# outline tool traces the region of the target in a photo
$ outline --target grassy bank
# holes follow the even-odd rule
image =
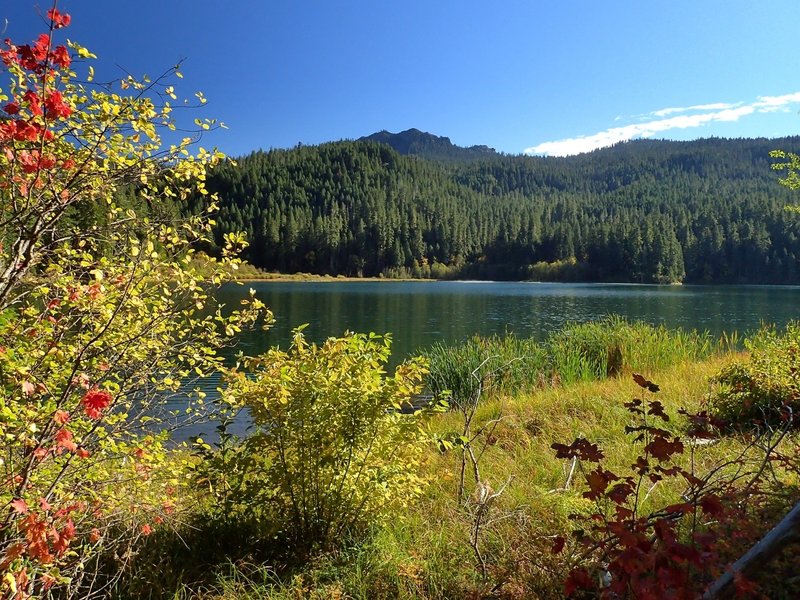
[[[708,583],[758,539],[800,498],[800,443],[790,420],[775,405],[775,382],[782,383],[780,396],[795,397],[798,329],[790,325],[783,334],[766,328],[744,343],[749,353],[734,350],[735,341],[712,342],[708,336],[610,318],[600,322],[567,326],[541,343],[513,337],[475,338],[460,346],[431,349],[431,378],[453,391],[449,409],[427,417],[414,460],[399,464],[390,448],[384,466],[414,469],[406,488],[390,488],[402,498],[389,512],[377,510],[364,527],[346,530],[331,544],[302,546],[286,537],[277,513],[291,504],[280,490],[283,466],[271,480],[262,474],[283,459],[286,446],[269,455],[265,446],[227,445],[196,463],[213,476],[196,479],[212,493],[198,489],[180,527],[159,530],[142,545],[118,590],[117,597],[240,599],[245,598],[356,598],[360,599],[563,598],[565,578],[576,569],[587,567],[594,578],[614,560],[629,560],[620,567],[655,572],[644,560],[654,556],[657,565],[676,565],[679,575],[694,569],[689,596]],[[334,460],[327,435],[358,438],[351,426],[364,418],[374,386],[393,381],[380,375],[361,386],[389,353],[380,336],[326,341],[334,356],[301,344],[298,356],[279,353],[280,367],[263,381],[272,392],[257,392],[262,412],[284,411],[267,399],[286,389],[286,425],[266,427],[266,433],[294,430],[301,442],[310,486]],[[758,579],[769,597],[796,597],[800,583],[789,577],[800,565],[791,553],[778,558]],[[702,411],[730,407],[734,401],[744,406],[766,406],[754,430],[750,421],[740,419],[736,428],[715,424],[704,436],[709,420]],[[714,543],[689,567],[696,536]],[[373,413],[379,421],[404,417],[379,405]],[[358,450],[343,450],[337,454],[371,453],[379,432]],[[363,349],[366,363],[351,362],[350,346]],[[341,395],[340,377],[359,385]],[[241,381],[260,389],[255,370]],[[635,541],[633,553],[620,552],[627,536]],[[589,450],[582,454],[563,453],[577,444]],[[624,597],[652,597],[640,589]],[[616,499],[627,484],[636,492]],[[314,416],[322,404],[334,411]],[[306,493],[305,478],[293,492]],[[346,502],[335,509],[347,516]],[[332,489],[324,482],[317,494]],[[285,383],[277,389],[278,372]]]
[[[508,598],[562,598],[562,584],[569,558],[550,552],[556,535],[567,535],[572,527],[568,516],[589,506],[576,476],[569,480],[570,463],[555,458],[551,443],[567,442],[579,436],[598,442],[606,452],[609,468],[626,468],[636,457],[624,428],[632,421],[623,404],[643,391],[626,376],[546,388],[515,395],[496,393],[480,404],[474,422],[480,424],[494,423],[474,443],[482,449],[480,464],[482,482],[496,490],[504,489],[490,508],[492,517],[477,541],[486,570],[481,570],[469,538],[474,516],[456,500],[461,458],[457,449],[440,452],[431,447],[423,473],[431,482],[423,498],[381,526],[376,526],[367,541],[353,548],[320,556],[298,567],[272,561],[265,565],[255,552],[243,548],[216,564],[205,564],[201,581],[186,562],[199,549],[179,551],[174,564],[164,561],[159,564],[166,596],[183,598],[198,597],[222,599],[247,598],[474,598],[490,596]],[[709,389],[709,378],[741,355],[726,354],[649,371],[645,374],[662,387],[658,397],[672,416],[681,408],[699,410]],[[708,469],[740,451],[745,441],[734,436],[699,450],[692,456],[698,471]],[[460,434],[463,419],[455,410],[436,417],[430,424],[432,434],[442,439]],[[666,484],[653,487],[645,501],[648,506],[662,506],[679,498],[681,488]],[[232,545],[223,536],[236,533],[222,530],[215,539],[186,538],[186,544],[201,543],[206,557],[214,556],[214,545]],[[679,431],[684,425],[678,418],[669,425]]]

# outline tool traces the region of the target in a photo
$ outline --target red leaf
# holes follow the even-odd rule
[[[619,478],[612,473],[599,468],[586,474],[586,480],[591,491],[584,493],[584,497],[591,499],[596,499],[607,489],[609,482]]]
[[[714,516],[722,514],[724,511],[724,507],[720,499],[716,495],[708,494],[701,499],[700,504],[702,511],[707,514]]]
[[[57,445],[57,447],[62,448],[68,451],[73,452],[77,449],[77,444],[73,440],[73,434],[69,430],[62,428],[55,434],[54,439]]]
[[[24,499],[19,498],[11,501],[11,506],[14,510],[16,512],[23,515],[28,513],[29,509],[27,504]]]
[[[71,16],[66,13],[61,13],[55,8],[50,8],[47,13],[48,18],[51,19],[54,28],[56,29],[65,27],[69,25],[71,21]]]
[[[649,404],[648,414],[662,418],[665,421],[669,421],[668,415],[664,412],[664,408],[661,402],[658,401],[654,401]]]
[[[579,438],[572,442],[569,446],[563,444],[555,443],[551,445],[552,449],[556,450],[556,458],[576,458],[593,462],[599,462],[604,456],[602,450],[595,444],[590,443],[587,439]]]
[[[25,550],[25,546],[21,541],[12,545],[6,549],[5,554],[2,560],[0,560],[0,571],[5,571],[12,562],[24,554]]]
[[[608,498],[617,504],[623,504],[633,492],[632,486],[628,483],[620,483],[612,487],[612,488],[607,494]]]
[[[659,386],[648,380],[641,375],[637,373],[633,373],[632,376],[633,380],[641,387],[646,389],[654,393],[659,391]]]
[[[56,410],[53,416],[53,420],[57,425],[61,426],[67,423],[70,419],[70,415],[67,411],[61,410]]]
[[[678,454],[683,452],[684,447],[679,438],[675,438],[672,442],[663,437],[656,437],[654,440],[645,446],[645,450],[658,460],[663,461],[668,459],[674,454]]]
[[[683,502],[685,503],[672,504],[668,506],[663,509],[665,513],[674,514],[684,514],[691,510],[692,504]]]
[[[594,587],[594,583],[587,570],[582,568],[571,571],[565,583],[564,590],[566,596],[571,596],[577,589],[590,589]]]
[[[745,577],[739,570],[734,573],[734,584],[737,597],[753,597],[760,587],[757,584]]]
[[[658,519],[653,527],[657,537],[662,540],[675,540],[674,529],[674,522],[666,519]]]
[[[564,549],[565,545],[565,539],[561,536],[557,536],[554,541],[551,551],[554,554],[558,554]]]
[[[642,401],[638,399],[635,399],[629,402],[623,403],[623,405],[627,410],[633,414],[643,414],[643,410],[639,407],[642,405]]]
[[[92,388],[86,392],[81,402],[85,412],[91,418],[96,420],[101,418],[103,410],[107,408],[112,403],[112,397],[109,392],[96,388]]]

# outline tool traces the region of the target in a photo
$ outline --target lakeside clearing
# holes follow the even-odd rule
[[[421,499],[408,505],[406,512],[375,526],[364,544],[326,554],[300,565],[260,560],[251,547],[240,556],[231,553],[232,542],[219,530],[214,539],[205,538],[203,555],[185,550],[208,533],[201,530],[170,547],[172,560],[157,563],[164,584],[182,582],[178,594],[170,587],[171,598],[201,597],[222,600],[249,598],[365,598],[562,598],[567,565],[578,557],[581,547],[568,539],[575,526],[568,515],[588,510],[592,504],[581,496],[586,489],[567,461],[557,459],[551,445],[582,437],[599,444],[607,456],[606,467],[621,472],[635,460],[636,450],[624,428],[631,423],[631,414],[623,405],[644,392],[632,380],[630,371],[605,380],[551,387],[516,395],[493,394],[482,401],[475,414],[476,448],[480,448],[481,485],[501,492],[491,505],[491,517],[477,540],[486,572],[477,563],[472,536],[475,515],[456,501],[461,463],[458,448],[430,449],[422,475],[431,482]],[[743,353],[725,353],[702,361],[686,362],[644,374],[661,387],[657,397],[672,420],[666,426],[679,432],[685,425],[678,410],[699,411],[705,406],[711,387],[709,379],[733,362],[747,358]],[[697,447],[685,458],[699,475],[742,453],[749,442],[745,436],[728,436],[713,444]],[[652,486],[643,500],[642,511],[679,501],[683,488],[673,480]],[[455,439],[460,433],[464,418],[457,410],[434,417],[429,429],[436,440]],[[567,538],[567,551],[557,555],[551,551],[557,535]],[[474,496],[482,490],[467,477],[468,493]]]

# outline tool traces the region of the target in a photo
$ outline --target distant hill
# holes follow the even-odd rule
[[[359,276],[610,281],[653,283],[800,283],[800,218],[783,207],[800,201],[800,196],[779,185],[768,152],[775,148],[800,153],[800,138],[761,139],[705,139],[688,142],[636,140],[572,157],[510,156],[484,147],[458,148],[446,138],[412,130],[396,134],[382,132],[369,138],[253,153],[209,172],[207,189],[220,197],[215,236],[218,245],[227,232],[244,231],[250,243],[245,256],[253,265],[268,270]]]
[[[477,145],[466,147],[454,145],[448,137],[438,136],[413,128],[397,133],[392,133],[385,130],[360,138],[359,141],[374,141],[387,144],[402,155],[415,155],[429,160],[444,161],[458,161],[483,159],[499,155],[494,149],[484,145]]]

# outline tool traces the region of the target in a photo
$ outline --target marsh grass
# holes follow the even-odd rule
[[[437,343],[422,353],[430,363],[430,373],[427,379],[427,386],[434,395],[440,395],[447,390],[450,394],[451,402],[461,406],[473,396],[478,379],[485,379],[486,388],[512,394],[544,384],[538,378],[545,377],[549,369],[546,349],[531,339],[519,338],[510,333],[504,336],[481,337],[476,335],[462,344],[453,346]]]
[[[574,323],[551,335],[545,343],[553,372],[562,383],[597,380],[635,371],[643,371],[662,368],[682,362],[705,359],[720,346],[713,342],[709,334],[679,329],[668,329],[662,325],[655,326],[639,321],[630,322],[620,316],[609,316],[599,321],[584,323]]]
[[[484,337],[475,336],[458,345],[436,344],[423,352],[430,364],[428,387],[435,395],[449,390],[452,404],[463,405],[475,391],[476,377],[487,377],[486,389],[499,393],[515,394],[558,384],[564,385],[598,380],[638,371],[645,371],[667,367],[681,362],[701,360],[731,346],[727,341],[714,342],[709,334],[651,325],[640,321],[630,322],[619,316],[610,316],[601,320],[587,323],[573,323],[552,334],[542,343],[512,335]]]

